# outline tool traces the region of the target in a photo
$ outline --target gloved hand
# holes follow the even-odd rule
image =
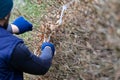
[[[29,22],[23,17],[21,16],[17,18],[12,24],[17,26],[19,30],[18,34],[19,34],[23,33],[27,31],[31,31],[33,26],[30,22]]]
[[[44,42],[41,47],[42,52],[43,50],[46,46],[49,46],[51,49],[53,53],[54,56],[55,49],[54,45],[52,43],[48,42]]]

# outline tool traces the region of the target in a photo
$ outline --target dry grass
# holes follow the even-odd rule
[[[35,37],[33,44],[35,45],[36,51],[42,42],[40,40],[44,41],[43,40],[43,36],[49,33],[52,33],[51,40],[55,45],[56,47],[56,54],[54,58],[53,63],[49,71],[46,75],[42,76],[38,76],[27,78],[30,80],[82,80],[119,80],[120,62],[119,57],[120,59],[120,54],[119,56],[120,50],[120,11],[119,6],[120,8],[120,1],[118,0],[77,0],[74,2],[70,4],[70,5],[64,13],[63,21],[62,25],[60,25],[56,24],[57,20],[59,20],[61,11],[62,10],[61,6],[71,1],[72,0],[58,0],[54,1],[50,0],[45,2],[49,4],[46,12],[47,12],[43,17],[40,23],[40,28],[35,29],[32,34],[33,37]],[[43,33],[44,29],[46,29],[47,30]],[[30,49],[34,50],[33,48]]]

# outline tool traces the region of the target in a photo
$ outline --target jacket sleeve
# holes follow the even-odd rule
[[[8,23],[7,31],[13,34],[11,25],[9,24]]]
[[[51,65],[53,57],[52,54],[53,54],[50,47],[46,47],[42,52],[42,54],[38,57],[31,53],[27,47],[22,43],[19,43],[15,48],[12,54],[10,63],[13,69],[23,72],[29,73],[30,74],[39,75],[43,75],[47,72],[48,72],[49,69]]]

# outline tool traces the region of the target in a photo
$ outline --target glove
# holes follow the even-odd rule
[[[55,49],[54,45],[52,43],[48,42],[44,42],[41,47],[42,52],[43,50],[46,46],[49,46],[51,49],[53,53],[54,56]]]
[[[19,30],[18,34],[19,34],[23,33],[27,31],[31,31],[33,26],[31,23],[26,20],[25,19],[25,18],[21,16],[17,18],[12,24],[17,26]]]

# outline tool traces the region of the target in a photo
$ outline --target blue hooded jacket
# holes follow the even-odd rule
[[[8,32],[4,29],[0,27],[0,80],[23,80],[23,72],[16,71],[11,68],[10,67],[9,60],[10,62],[11,56],[11,55],[16,45],[21,42],[23,43],[23,40],[20,39],[16,37],[10,33]]]

